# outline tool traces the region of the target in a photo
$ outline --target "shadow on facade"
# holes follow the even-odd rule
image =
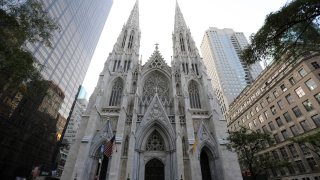
[[[22,93],[18,91],[14,93],[6,94],[1,93],[0,114],[0,175],[1,179],[13,179],[16,177],[30,177],[32,169],[36,166],[40,167],[41,172],[48,174],[51,172],[52,163],[52,155],[57,142],[61,136],[59,131],[62,117],[58,112],[64,99],[64,95],[61,89],[51,81],[43,81],[45,86],[40,90],[38,89],[30,94]],[[32,89],[32,86],[27,87]]]

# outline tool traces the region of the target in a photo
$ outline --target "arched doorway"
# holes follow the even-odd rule
[[[201,168],[202,180],[212,180],[211,175],[210,167],[209,158],[207,154],[203,149],[200,155],[200,162]]]
[[[164,165],[160,160],[156,159],[151,159],[145,166],[145,180],[164,180]]]
[[[106,180],[107,171],[108,167],[108,164],[109,160],[107,156],[106,158],[105,154],[101,164],[99,163],[98,168],[100,168],[99,165],[100,167],[101,165],[101,169],[97,171],[101,171],[99,173],[99,180]]]
[[[96,160],[98,161],[97,167],[95,171],[94,179],[101,180],[106,180],[107,173],[108,167],[109,158],[104,155],[103,154],[103,159]]]

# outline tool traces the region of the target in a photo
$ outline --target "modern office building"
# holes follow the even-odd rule
[[[0,104],[0,110],[5,110],[1,112],[8,112],[7,109],[11,109],[10,113],[1,113],[0,116],[0,175],[1,179],[14,179],[17,177],[28,177],[31,171],[34,166],[39,166],[43,172],[50,172],[52,163],[52,160],[59,133],[56,131],[60,131],[59,125],[61,120],[61,117],[58,112],[65,97],[61,89],[51,81],[43,81],[43,83],[47,85],[39,89],[29,86],[27,87],[33,89],[33,94],[25,95],[17,92],[12,102]],[[15,108],[7,108],[7,107],[14,104]],[[17,105],[13,102],[19,102]]]
[[[57,172],[57,176],[61,176],[62,173],[64,168],[65,163],[67,159],[68,154],[71,147],[75,142],[76,140],[76,135],[77,131],[79,128],[82,117],[82,115],[85,111],[88,104],[88,102],[86,99],[78,98],[75,103],[75,105],[72,111],[72,113],[63,138],[63,147],[60,147],[60,158],[58,163]],[[79,96],[83,97],[83,95],[85,95],[83,88],[82,87],[78,96],[79,98]]]
[[[1,179],[14,179],[17,177],[27,178],[34,166],[39,166],[43,173],[47,174],[53,170],[56,151],[56,146],[62,135],[67,118],[79,86],[83,80],[102,31],[112,4],[112,0],[42,0],[41,1],[49,15],[56,19],[60,27],[60,31],[54,32],[53,39],[52,48],[48,48],[40,44],[27,44],[27,48],[33,53],[38,62],[45,66],[41,71],[45,79],[41,84],[49,84],[47,88],[37,91],[37,86],[30,85],[18,87],[33,89],[30,96],[18,92],[1,100],[0,109],[0,175]]]
[[[76,133],[80,125],[82,115],[86,109],[88,102],[86,99],[77,99],[73,110],[71,115],[70,120],[66,128],[66,130],[63,138],[66,142],[66,143],[70,145],[74,144],[75,140]]]
[[[246,86],[252,82],[259,74],[262,70],[262,69],[259,63],[254,64],[250,66],[248,65],[239,58],[241,50],[248,45],[248,43],[243,33],[239,32],[236,32],[231,29],[221,29],[210,27],[205,33],[201,45],[201,51],[203,58],[205,66],[206,65],[209,77],[211,78],[213,87],[218,99],[221,106],[221,109],[224,115],[227,111],[230,104]]]
[[[44,64],[44,69],[42,69],[42,73],[45,79],[51,80],[61,88],[65,95],[65,99],[59,112],[66,120],[70,110],[79,86],[82,84],[95,49],[112,5],[113,0],[74,0],[70,1],[52,0],[42,0],[46,10],[60,25],[60,31],[55,32],[53,42],[52,49],[46,47],[41,44],[28,44],[27,47],[33,52],[39,63]]]
[[[266,132],[270,132],[275,140],[275,145],[268,145],[260,154],[269,153],[276,159],[288,159],[292,165],[287,168],[270,169],[269,172],[270,179],[297,180],[311,180],[320,178],[320,157],[306,147],[311,146],[310,144],[301,144],[293,143],[290,138],[305,136],[319,131],[320,125],[320,56],[313,55],[300,60],[295,63],[275,63],[264,70],[260,76],[249,86],[241,92],[239,96],[231,103],[227,117],[228,129],[235,132],[241,126],[249,128],[255,131]]]

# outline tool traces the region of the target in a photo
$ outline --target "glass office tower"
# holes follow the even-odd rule
[[[79,86],[82,84],[95,49],[112,5],[113,0],[42,0],[48,13],[57,20],[61,27],[60,32],[55,32],[52,49],[47,48],[40,44],[27,44],[28,48],[32,51],[39,62],[44,65],[42,72],[45,79],[53,81],[64,92],[65,98],[63,103],[59,112],[65,120],[67,118]]]
[[[34,55],[39,63],[45,65],[41,70],[46,82],[49,86],[45,91],[47,93],[37,93],[34,97],[22,96],[20,92],[12,99],[18,98],[16,105],[6,116],[0,116],[0,179],[14,179],[17,177],[29,177],[30,173],[33,168],[38,167],[46,174],[54,170],[55,161],[56,161],[57,142],[60,138],[73,102],[79,86],[83,81],[95,49],[112,5],[113,0],[38,0],[43,3],[48,14],[57,20],[61,27],[59,32],[54,32],[52,48],[47,48],[41,44],[27,44],[27,46]],[[1,102],[2,107],[6,108],[6,104]]]
[[[201,48],[201,52],[203,56],[204,64],[207,66],[208,74],[212,80],[212,85],[221,106],[221,110],[225,116],[231,103],[247,85],[252,83],[261,72],[262,68],[258,62],[250,66],[240,59],[240,53],[248,44],[247,40],[242,32],[236,32],[233,30],[228,28],[220,29],[214,27],[210,27],[205,33],[202,41]]]

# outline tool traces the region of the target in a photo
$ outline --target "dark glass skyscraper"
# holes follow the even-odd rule
[[[113,0],[41,0],[49,14],[51,16],[57,20],[61,27],[60,32],[54,32],[52,48],[47,48],[40,44],[27,44],[27,46],[34,55],[39,63],[45,65],[41,71],[45,79],[42,83],[47,85],[43,90],[33,91],[34,95],[26,96],[18,92],[12,97],[5,99],[0,105],[0,179],[14,179],[17,177],[28,177],[34,167],[38,167],[45,174],[47,174],[56,167],[58,141],[61,137],[64,126],[79,86],[83,81],[92,57],[110,10]],[[33,89],[34,88],[31,83],[27,88]]]
[[[66,96],[59,112],[66,119],[68,115],[73,101],[78,88],[82,83],[89,65],[96,46],[113,2],[113,0],[42,0],[43,3],[50,16],[54,17],[61,26],[60,32],[55,32],[54,37],[53,45],[52,49],[47,48],[39,44],[28,44],[28,48],[32,51],[39,62],[44,65],[42,72],[45,79],[50,80],[59,86]]]

